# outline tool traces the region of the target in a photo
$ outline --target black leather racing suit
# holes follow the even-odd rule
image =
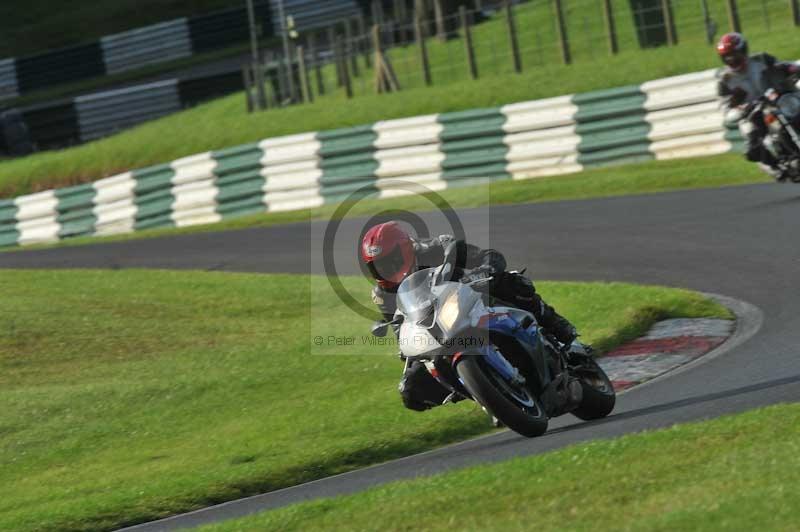
[[[538,295],[532,282],[521,274],[506,272],[506,260],[501,253],[493,249],[483,249],[467,244],[466,248],[467,252],[465,267],[470,271],[479,271],[494,278],[488,290],[491,296],[532,313],[541,327],[564,343],[571,343],[577,336],[576,331],[570,322],[561,316]],[[407,366],[399,385],[399,390],[405,407],[415,410],[425,410],[443,403],[449,392],[432,377],[422,363],[414,362]],[[451,235],[443,235],[438,237],[414,241],[417,269],[421,269],[439,266],[444,261],[444,249],[456,239]],[[376,286],[373,290],[372,298],[387,322],[392,319],[396,308],[396,290],[386,290]]]
[[[793,63],[780,62],[774,57],[765,53],[749,56],[745,69],[740,72],[725,66],[718,76],[718,94],[722,101],[723,109],[726,113],[733,109],[756,100],[771,86],[784,84],[787,75],[796,72],[797,67]],[[745,141],[745,150],[746,158],[753,162],[760,162],[772,168],[776,166],[777,162],[775,158],[763,145],[763,141],[767,133],[767,129],[761,116],[756,116],[750,121],[741,120],[740,129]],[[785,79],[777,80],[773,79],[776,75]]]

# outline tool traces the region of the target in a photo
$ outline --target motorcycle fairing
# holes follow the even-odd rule
[[[490,313],[482,315],[477,323],[478,328],[503,335],[516,340],[532,360],[537,374],[538,386],[543,387],[552,379],[546,359],[546,347],[541,335],[540,328],[536,322],[529,313],[515,308],[489,308],[485,309]],[[530,320],[530,324],[526,328],[522,325],[526,320]],[[508,359],[497,353],[506,363]],[[486,359],[491,361],[491,356]]]

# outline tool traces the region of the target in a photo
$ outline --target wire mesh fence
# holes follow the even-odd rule
[[[292,40],[290,58],[274,55],[264,62],[270,106],[312,101],[320,96],[334,95],[356,97],[388,90],[403,90],[503,75],[573,62],[596,61],[618,53],[684,44],[709,46],[723,33],[738,28],[755,39],[783,31],[790,38],[797,25],[797,0],[535,0],[521,1],[488,0],[386,0],[381,4],[374,2],[371,18],[359,16],[340,21],[324,30],[306,33]],[[388,68],[396,84],[380,84],[382,70]]]

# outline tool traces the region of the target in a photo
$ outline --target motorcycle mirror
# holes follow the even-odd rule
[[[389,323],[382,321],[376,321],[373,325],[371,332],[373,336],[378,337],[385,337],[388,331]]]
[[[389,327],[395,325],[401,324],[403,320],[402,316],[396,316],[394,319],[388,322],[382,321],[375,321],[371,330],[372,334],[377,337],[382,337],[386,336]]]

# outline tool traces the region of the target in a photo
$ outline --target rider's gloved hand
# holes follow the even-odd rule
[[[730,106],[735,107],[744,104],[747,97],[747,92],[743,89],[737,86],[733,91],[730,97]]]
[[[557,324],[553,331],[557,339],[562,343],[569,346],[573,341],[577,339],[578,335],[577,329],[568,321],[564,318],[559,319]]]

